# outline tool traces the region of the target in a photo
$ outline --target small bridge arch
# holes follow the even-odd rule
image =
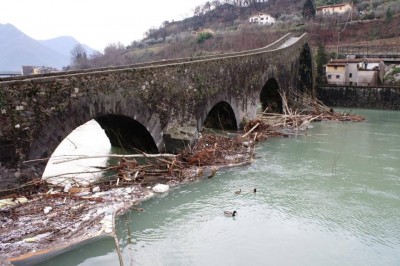
[[[237,122],[234,112],[231,106],[231,105],[224,101],[222,101],[218,103],[210,110],[204,122],[204,127],[209,128],[213,128],[225,130],[225,129],[230,130],[236,130],[238,129]]]

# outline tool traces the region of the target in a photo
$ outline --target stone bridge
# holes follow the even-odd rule
[[[308,91],[313,94],[313,66],[311,52],[306,34],[296,37],[289,34],[263,48],[236,53],[224,54],[213,56],[168,60],[118,67],[104,68],[0,79],[0,174],[3,180],[11,178],[28,179],[34,175],[41,176],[47,163],[43,162],[34,165],[23,163],[28,160],[50,157],[60,142],[77,127],[92,119],[96,120],[105,131],[112,145],[133,148],[148,152],[173,152],[193,143],[197,137],[198,132],[206,126],[234,130],[240,128],[243,120],[255,118],[257,110],[269,106],[269,110],[282,111],[282,102],[278,91],[289,94],[294,90]]]

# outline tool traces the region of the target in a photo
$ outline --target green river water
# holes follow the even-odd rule
[[[117,220],[118,233],[124,265],[364,265],[400,265],[400,112],[364,110],[354,111],[366,116],[368,121],[359,123],[347,122],[329,122],[313,123],[306,135],[287,138],[274,138],[256,146],[257,158],[251,166],[232,169],[219,173],[213,178],[175,188],[168,193],[143,203],[144,212],[133,211],[122,216]],[[119,265],[114,239],[104,239],[56,257],[40,265]],[[223,210],[238,211],[237,217],[224,217]],[[240,189],[242,193],[238,195],[233,192]],[[251,191],[257,187],[257,194]]]

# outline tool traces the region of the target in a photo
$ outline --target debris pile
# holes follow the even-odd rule
[[[342,112],[336,112],[331,108],[325,106],[322,102],[306,93],[294,92],[288,97],[282,92],[280,92],[283,108],[283,114],[273,113],[268,113],[268,108],[256,118],[247,122],[244,131],[255,141],[263,140],[269,137],[276,136],[287,136],[301,134],[303,135],[313,121],[345,121],[360,122],[365,121],[365,117],[359,115]],[[293,108],[289,108],[289,102],[291,107]]]
[[[192,149],[187,149],[181,152],[177,158],[181,163],[182,165],[197,166],[203,166],[218,165],[235,162],[236,163],[242,162],[249,159],[252,152],[252,144],[240,136],[232,137],[223,136],[219,135],[207,134],[200,138],[200,139]]]

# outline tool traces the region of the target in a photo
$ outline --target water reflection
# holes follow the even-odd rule
[[[54,152],[49,161],[43,174],[43,178],[49,182],[55,184],[63,184],[76,181],[85,185],[89,184],[97,179],[101,174],[95,166],[105,166],[108,160],[108,157],[100,158],[96,158],[80,160],[68,161],[69,159],[74,158],[79,155],[93,156],[96,155],[106,155],[110,154],[111,146],[110,142],[104,131],[95,120],[91,120],[75,129],[68,137],[63,140]]]
[[[118,257],[116,252],[114,240],[113,238],[107,238],[96,241],[98,242],[87,245],[83,248],[78,248],[60,255],[57,257],[40,264],[44,266],[55,266],[53,265],[61,266],[84,265],[88,263],[95,265],[118,265]]]

